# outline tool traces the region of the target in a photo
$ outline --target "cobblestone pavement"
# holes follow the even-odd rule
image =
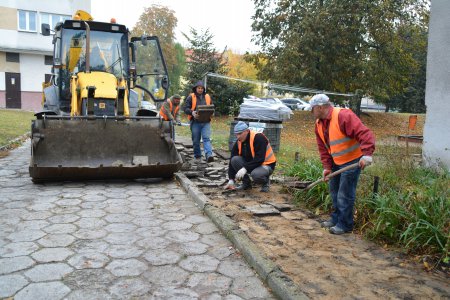
[[[196,299],[272,299],[270,292],[210,220],[202,214],[185,192],[175,181],[149,182],[120,181],[51,183],[36,185],[32,183],[28,173],[30,149],[27,141],[23,146],[11,152],[9,156],[0,159],[0,298],[12,297],[16,300],[27,299]]]

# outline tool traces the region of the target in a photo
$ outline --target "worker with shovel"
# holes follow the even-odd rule
[[[350,109],[337,108],[332,106],[327,95],[323,94],[317,94],[310,101],[312,112],[316,120],[315,133],[321,160],[323,167],[323,173],[324,181],[328,180],[326,176],[331,174],[351,165],[355,165],[355,167],[345,171],[329,179],[329,187],[330,192],[334,209],[329,220],[321,223],[322,227],[329,228],[330,233],[335,234],[342,234],[353,231],[353,212],[356,194],[356,189],[360,173],[364,168],[372,163],[372,155],[375,149],[375,139],[373,134]]]
[[[267,138],[263,133],[259,133],[250,130],[247,124],[240,120],[234,127],[234,133],[237,139],[231,151],[231,155],[228,173],[229,181],[225,187],[226,190],[247,190],[252,188],[252,182],[262,184],[260,192],[269,192],[270,186],[269,176],[273,173],[276,163],[276,159],[272,148]],[[242,184],[236,187],[235,180],[239,181],[242,180]]]

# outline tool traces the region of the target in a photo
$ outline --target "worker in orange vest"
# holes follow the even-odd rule
[[[203,144],[205,156],[207,162],[212,162],[214,161],[212,145],[210,140],[211,134],[211,127],[210,120],[200,122],[197,110],[198,105],[213,105],[210,95],[206,93],[205,87],[202,81],[198,81],[196,85],[192,88],[192,92],[185,100],[184,111],[190,121],[191,134],[193,143],[194,157],[196,162],[200,162],[202,155],[200,145],[200,141],[203,140]]]
[[[178,125],[181,125],[180,115],[179,110],[180,110],[180,106],[181,96],[177,94],[176,94],[171,97],[171,98],[164,102],[161,108],[159,113],[161,118],[166,121],[172,121]]]
[[[351,169],[329,179],[329,187],[330,192],[334,209],[329,220],[321,223],[322,227],[329,228],[330,233],[335,234],[342,234],[353,230],[353,212],[356,194],[356,189],[361,170],[372,163],[372,156],[375,149],[375,139],[373,134],[350,109],[333,107],[327,95],[323,94],[316,94],[310,101],[311,111],[316,120],[315,133],[321,160],[323,167],[323,176],[325,181],[328,181],[326,176],[354,163],[359,163],[359,167]]]
[[[276,163],[276,159],[272,148],[266,136],[262,133],[258,133],[249,129],[248,125],[244,121],[239,121],[234,128],[234,133],[237,139],[231,151],[231,155],[228,172],[229,181],[225,187],[227,189],[247,190],[252,188],[252,182],[262,184],[260,192],[269,192],[270,186],[269,176],[273,173]],[[242,184],[237,187],[235,185],[236,180],[242,180]]]

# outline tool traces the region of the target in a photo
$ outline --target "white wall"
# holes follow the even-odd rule
[[[47,74],[51,74],[51,66],[44,64],[44,55],[25,54],[21,54],[20,57],[21,88],[21,91],[42,92],[42,82],[44,82],[46,72]]]
[[[429,28],[427,66],[426,98],[425,101],[427,109],[424,131],[423,157],[426,165],[434,167],[440,166],[446,167],[450,171],[450,135],[449,130],[450,126],[449,122],[450,110],[450,35],[450,1],[446,0],[433,0],[431,3],[431,16]]]
[[[4,91],[6,90],[5,85],[5,72],[0,72],[0,91]]]
[[[25,10],[29,10],[41,12],[53,13],[67,15],[73,15],[78,9],[84,10],[90,13],[91,11],[91,0],[40,0],[42,1],[34,0],[0,0],[0,6],[15,8],[19,8]]]

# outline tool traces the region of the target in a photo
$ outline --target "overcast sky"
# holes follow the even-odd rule
[[[251,41],[252,36],[251,27],[252,22],[251,18],[254,12],[253,0],[197,0],[193,1],[181,0],[130,0],[126,1],[122,0],[91,0],[92,9],[91,13],[94,19],[98,21],[109,21],[112,17],[116,18],[117,22],[125,25],[131,30],[136,23],[144,8],[156,4],[166,6],[173,10],[178,21],[178,25],[175,31],[177,41],[186,47],[187,43],[181,32],[189,35],[191,27],[199,31],[203,31],[208,28],[214,36],[213,42],[217,50],[222,50],[227,46],[235,52],[242,53],[249,51],[253,52],[258,49]]]

